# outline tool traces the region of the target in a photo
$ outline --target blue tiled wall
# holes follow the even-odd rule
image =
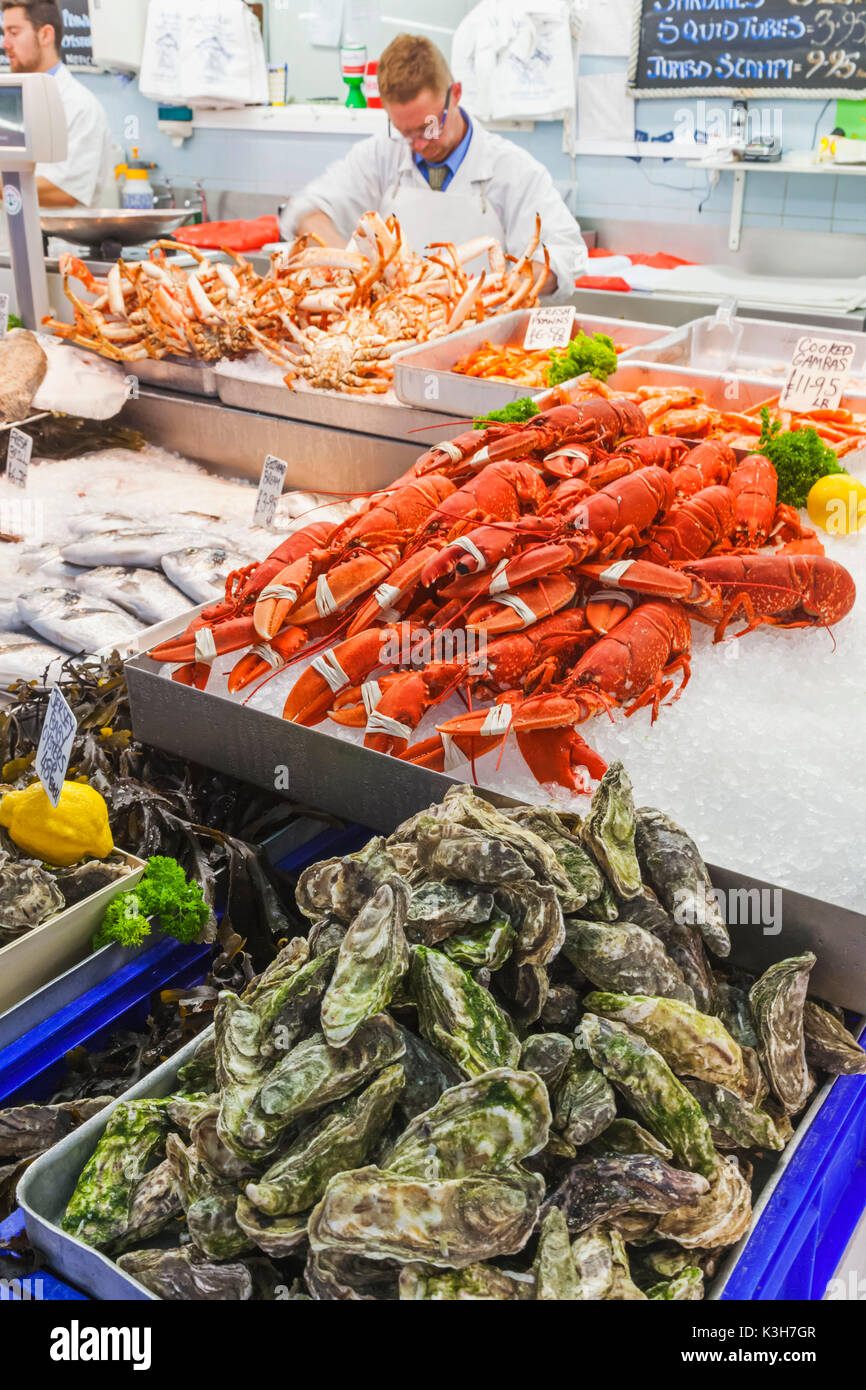
[[[169,175],[179,180],[203,179],[206,187],[272,194],[276,203],[296,190],[346,148],[347,142],[336,136],[315,137],[201,130],[177,150],[157,129],[155,104],[141,97],[136,85],[108,75],[86,77],[106,108],[116,141],[126,146],[140,142],[145,156],[159,163],[159,176]],[[677,161],[616,159],[613,171],[609,158],[578,156],[574,162],[562,150],[562,126],[558,123],[538,123],[534,131],[513,136],[563,183],[578,178],[577,210],[585,218],[611,218],[666,222],[728,223],[732,177],[725,173],[711,190],[708,174]],[[768,174],[747,180],[744,225],[866,234],[866,177]],[[816,135],[831,131],[835,121],[835,102],[778,101],[784,150],[812,149]],[[653,137],[673,130],[684,109],[696,110],[696,102],[663,99],[637,102],[636,126]],[[591,73],[621,68],[620,59],[583,58],[581,70]],[[129,116],[139,119],[141,136],[136,141],[123,133]],[[774,102],[752,102],[752,109],[771,108]],[[709,99],[706,105],[728,107],[724,99]]]

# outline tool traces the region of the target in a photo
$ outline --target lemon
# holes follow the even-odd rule
[[[828,475],[818,480],[810,489],[807,500],[807,509],[810,520],[831,534],[842,535],[857,531],[861,525],[866,525],[866,487],[857,479],[845,473]]]
[[[57,808],[53,807],[41,783],[36,782],[24,790],[9,792],[0,801],[0,826],[5,827],[14,843],[28,855],[59,867],[71,866],[86,857],[104,858],[111,854],[114,848],[105,800],[96,790],[87,785],[66,781],[63,786]]]

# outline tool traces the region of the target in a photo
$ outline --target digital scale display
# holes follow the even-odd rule
[[[0,151],[13,149],[22,150],[26,145],[24,114],[23,91],[21,86],[3,85],[0,89]]]

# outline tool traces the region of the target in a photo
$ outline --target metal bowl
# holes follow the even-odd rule
[[[97,247],[106,242],[113,242],[123,246],[135,246],[157,238],[168,236],[182,225],[190,215],[189,210],[167,209],[144,210],[130,209],[92,209],[77,211],[73,209],[44,209],[40,212],[42,232],[83,246]]]

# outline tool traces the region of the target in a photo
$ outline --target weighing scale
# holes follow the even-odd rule
[[[49,73],[0,75],[0,176],[9,230],[11,257],[17,297],[17,312],[25,327],[36,331],[50,310],[36,179],[36,165],[63,162],[68,152],[67,119],[56,81]]]

